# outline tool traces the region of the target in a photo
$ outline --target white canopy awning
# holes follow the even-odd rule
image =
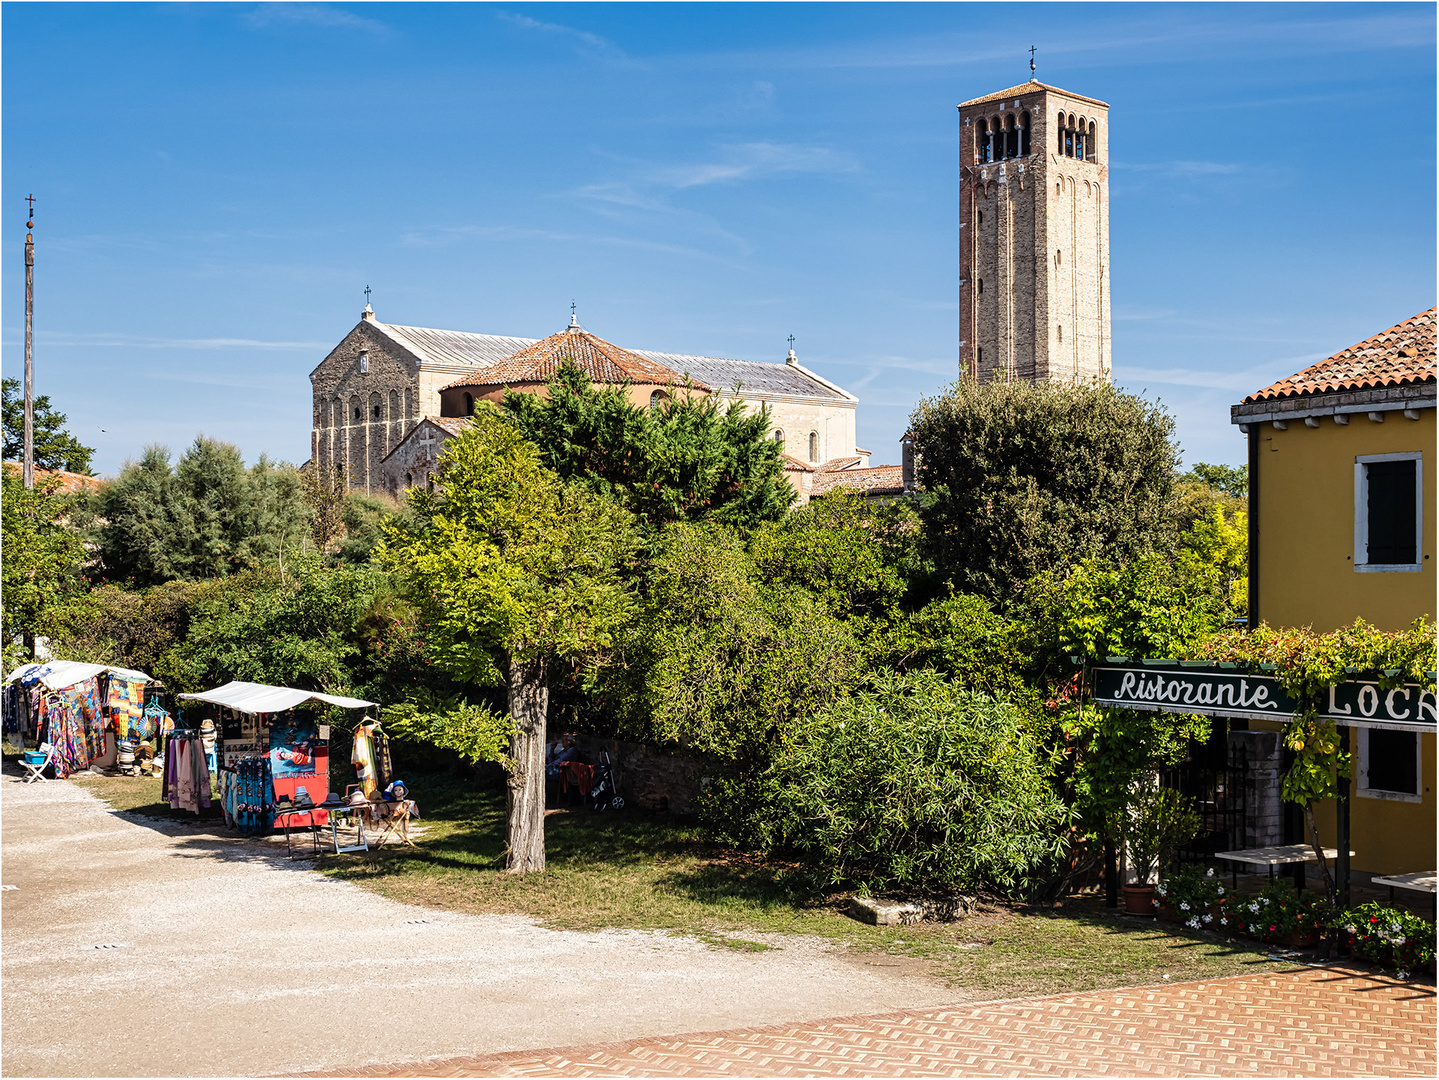
[[[377,703],[354,698],[242,681],[233,681],[216,688],[199,693],[178,695],[182,699],[202,701],[226,706],[244,713],[272,713],[285,711],[305,702],[314,700],[345,708],[362,708],[376,706]]]
[[[109,665],[84,663],[72,661],[50,661],[24,665],[13,670],[4,678],[4,684],[20,679],[29,685],[38,674],[40,683],[50,690],[59,690],[76,684],[101,673],[111,673],[132,681],[151,681],[152,677],[142,672]]]

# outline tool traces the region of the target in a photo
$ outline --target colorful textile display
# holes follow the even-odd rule
[[[373,799],[380,787],[376,773],[372,732],[376,725],[374,721],[368,719],[356,727],[352,755],[352,764],[356,767],[357,777],[366,798]]]
[[[108,681],[106,707],[115,732],[120,739],[127,739],[140,737],[136,727],[144,711],[143,702],[146,682],[128,680],[116,675],[111,675]]]
[[[239,831],[245,834],[267,833],[273,828],[274,818],[273,783],[268,755],[237,761],[231,782],[233,789],[230,799],[230,815]]]
[[[212,804],[210,777],[203,745],[195,733],[187,732],[176,735],[169,740],[162,784],[162,795],[172,808],[189,810],[196,813]]]

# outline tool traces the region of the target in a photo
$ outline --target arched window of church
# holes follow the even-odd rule
[[[1092,120],[1089,125],[1087,143],[1088,153],[1087,160],[1093,162],[1097,160],[1096,124]]]
[[[413,393],[411,389],[407,388],[404,392],[405,414],[406,419],[413,418],[414,413],[413,402]]]
[[[1004,140],[1002,124],[1000,118],[994,117],[990,124],[990,138],[991,144],[990,161],[999,161],[1004,155]]]
[[[465,412],[466,417],[474,415],[475,409],[474,398],[470,393],[466,392],[463,396]]]
[[[360,374],[368,374],[369,368],[369,355],[367,350],[361,350],[359,354]]]
[[[358,422],[362,421],[363,417],[360,401],[357,397],[352,397],[351,402],[352,422]]]
[[[656,389],[650,396],[650,407],[652,411],[657,411],[661,409],[665,402],[669,400],[669,396],[665,391]]]
[[[1029,111],[1023,111],[1020,118],[1020,143],[1019,154],[1026,157],[1031,155],[1031,119]]]
[[[382,402],[378,394],[373,394],[370,400],[370,419],[373,421],[380,421],[383,416],[383,409]]]
[[[982,295],[984,291],[984,284],[983,279],[977,279],[977,291],[979,295]]]
[[[1087,160],[1086,150],[1087,123],[1084,117],[1080,116],[1076,136],[1075,156],[1083,160]]]
[[[1063,329],[1062,324],[1057,326],[1058,343],[1063,343]]]
[[[1056,128],[1057,130],[1057,139],[1056,152],[1062,155],[1064,150],[1065,115],[1062,111],[1057,114]]]
[[[809,433],[809,460],[816,463],[819,459],[819,439],[816,432]]]
[[[1013,113],[1006,117],[1004,139],[1004,157],[1011,158],[1018,156],[1019,148],[1019,138]]]
[[[773,436],[774,441],[783,445],[784,441],[784,433],[782,429],[775,429]]]
[[[413,475],[410,471],[405,474],[405,486],[408,488],[413,486]]]
[[[974,160],[978,163],[982,164],[986,162],[987,134],[987,125],[982,121],[974,126]]]
[[[1074,140],[1075,133],[1073,128],[1065,128],[1063,133],[1064,137],[1064,143],[1063,152],[1065,156],[1073,158],[1075,153]]]
[[[1056,250],[1055,257],[1055,265],[1058,269],[1062,264],[1062,250]]]
[[[392,389],[389,393],[389,419],[393,421],[398,418],[398,392]]]

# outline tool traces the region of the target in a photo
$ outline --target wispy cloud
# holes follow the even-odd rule
[[[391,27],[376,20],[357,15],[338,6],[326,4],[288,3],[263,3],[245,13],[243,20],[249,25],[259,28],[281,25],[303,25],[321,28],[356,30],[377,35],[390,34]]]
[[[519,28],[556,36],[571,42],[575,49],[582,54],[609,61],[629,65],[638,65],[637,61],[609,40],[599,35],[564,25],[540,21],[524,15],[500,11],[495,17]]]
[[[649,173],[648,178],[654,183],[680,189],[711,184],[783,175],[851,172],[859,168],[853,160],[828,148],[763,142],[724,145],[718,148],[717,161],[662,166]]]
[[[727,260],[699,248],[641,238],[540,229],[512,226],[467,225],[442,227],[404,234],[400,239],[401,244],[412,247],[441,247],[468,240],[481,239],[496,241],[530,242],[535,241],[628,248],[688,256],[728,264]]]
[[[36,334],[37,341],[49,346],[66,347],[200,349],[208,350],[237,348],[267,350],[328,350],[333,347],[333,342],[270,341],[254,339],[232,338],[174,338],[121,334],[46,332],[41,331]]]
[[[1277,360],[1243,370],[1233,371],[1210,369],[1134,367],[1122,364],[1115,365],[1115,380],[1128,385],[1173,385],[1216,390],[1251,392],[1276,380],[1293,371],[1301,369],[1325,357],[1327,353],[1317,353],[1308,355]]]

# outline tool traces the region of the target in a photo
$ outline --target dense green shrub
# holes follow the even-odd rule
[[[983,595],[1004,605],[1017,598],[1028,581],[1045,570],[1058,573],[1087,555],[1122,564],[1146,552],[1169,548],[1174,534],[1173,487],[1179,451],[1172,440],[1174,420],[1158,406],[1108,385],[961,380],[938,398],[922,400],[911,419],[926,554],[958,591]]]
[[[756,808],[748,832],[763,849],[802,857],[825,882],[875,891],[894,889],[918,893],[972,892],[986,888],[1006,893],[1024,892],[1045,862],[1060,853],[1068,813],[1048,782],[1041,749],[1010,704],[956,686],[931,671],[877,678],[872,688],[841,699],[793,728],[782,741],[763,780],[766,797]]]

